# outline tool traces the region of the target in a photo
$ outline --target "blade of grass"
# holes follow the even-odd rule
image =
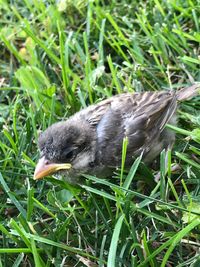
[[[137,170],[140,163],[141,162],[143,153],[141,153],[141,155],[136,159],[131,167],[131,168],[124,182],[123,187],[125,189],[129,189],[130,186]]]
[[[200,219],[196,219],[188,225],[177,234],[171,238],[163,244],[157,249],[141,263],[137,266],[139,267],[143,267],[147,266],[147,263],[157,255],[160,253],[169,246],[171,246],[170,247],[164,257],[162,263],[161,267],[165,266],[166,262],[166,261],[169,257],[174,248],[182,238],[186,235],[194,228],[200,224]]]
[[[122,150],[122,156],[121,165],[120,180],[120,186],[122,186],[123,180],[123,174],[125,165],[126,157],[128,142],[128,137],[126,137],[123,139]]]
[[[40,202],[36,199],[37,198],[32,197],[33,201],[37,204],[37,206],[49,215],[54,219],[55,219],[58,217],[55,215],[46,207]]]
[[[108,57],[107,55],[107,60],[111,71],[113,80],[116,87],[116,89],[119,95],[122,91],[121,86],[119,82],[117,77],[117,73],[116,68],[115,70],[110,54]]]
[[[12,267],[16,267],[20,266],[20,265],[22,262],[25,256],[24,252],[23,252],[19,254],[12,266]]]
[[[188,158],[189,157],[185,154],[177,152],[175,152],[175,154],[176,156],[190,165],[198,169],[200,169],[200,164],[199,164]]]
[[[46,266],[42,260],[41,259],[38,253],[38,251],[36,247],[34,239],[31,239],[31,246],[33,257],[34,257],[35,267],[44,267]]]
[[[120,232],[124,218],[125,217],[123,213],[119,218],[115,226],[112,237],[111,241],[108,255],[108,259],[107,266],[110,267],[116,266],[116,258],[117,246],[119,239]]]
[[[190,231],[200,224],[200,219],[198,218],[197,218],[193,221],[183,229],[176,235],[175,236],[173,239],[173,242],[170,242],[170,246],[166,253],[165,254],[165,255],[162,262],[161,267],[162,267],[166,266],[168,259],[172,253],[172,252],[176,246],[181,240],[183,237],[190,233]]]
[[[159,199],[156,199],[151,196],[144,195],[136,191],[130,190],[131,189],[126,189],[117,185],[111,183],[102,179],[88,175],[83,175],[88,179],[100,184],[106,185],[112,188],[116,188],[115,187],[126,192],[132,193],[134,195],[143,199],[148,199],[154,201],[152,202],[157,202],[161,204],[163,204],[169,207],[183,211],[188,212],[188,210],[184,208],[174,205],[170,203],[168,203]],[[87,189],[93,192],[101,195],[100,191],[97,190],[86,186],[82,185],[82,187]],[[115,201],[115,197],[113,197],[110,195],[106,193],[105,194],[103,193],[102,195],[106,196],[104,197],[108,196],[108,198]],[[200,215],[199,213],[194,212],[194,215]]]
[[[44,41],[40,40],[32,30],[31,32],[31,28],[28,22],[24,20],[26,26],[23,26],[22,28],[27,34],[29,36],[33,39],[35,43],[39,45],[46,53],[49,57],[51,59],[60,66],[61,62],[59,58],[60,57],[57,57],[53,51],[46,45]]]
[[[32,250],[28,248],[0,248],[0,254],[6,253],[11,254],[26,253],[32,253]],[[37,249],[38,252],[42,252],[44,250],[42,249]]]
[[[26,212],[24,208],[22,207],[20,203],[13,194],[8,186],[1,173],[0,174],[0,182],[3,188],[11,200],[12,202],[22,215],[25,219],[26,217]]]
[[[166,165],[165,167],[166,154],[165,150],[163,150],[160,155],[160,195],[162,200],[165,201],[166,201],[166,186],[165,177],[166,169],[165,171]]]
[[[23,235],[28,239],[34,239],[34,240],[51,246],[60,248],[65,250],[71,253],[83,256],[88,257],[95,260],[98,260],[98,258],[88,253],[84,252],[80,249],[74,248],[72,246],[68,246],[62,243],[59,243],[52,240],[35,235],[24,232]],[[11,232],[12,234],[17,236],[21,236],[18,232],[12,231]],[[30,244],[30,241],[29,242]]]

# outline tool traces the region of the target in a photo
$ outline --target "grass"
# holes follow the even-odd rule
[[[8,267],[27,266],[139,266],[179,266],[199,266],[200,184],[200,166],[199,162],[200,148],[200,97],[195,98],[182,104],[178,112],[180,120],[178,126],[172,129],[177,132],[177,140],[172,152],[168,152],[168,164],[164,165],[165,151],[161,153],[160,170],[156,171],[143,165],[138,157],[130,170],[124,170],[127,140],[124,140],[122,168],[115,173],[113,178],[107,180],[86,176],[87,183],[81,187],[76,187],[50,177],[37,183],[33,179],[34,167],[38,158],[37,141],[39,133],[53,123],[69,116],[82,108],[118,93],[139,91],[176,89],[200,81],[199,58],[200,26],[198,1],[161,1],[155,0],[143,1],[104,1],[96,0],[92,1],[76,0],[45,1],[35,0],[14,1],[0,0],[0,7],[0,158],[0,266]],[[152,178],[160,171],[162,176],[157,184]],[[178,164],[179,168],[175,173],[171,172],[171,167]]]

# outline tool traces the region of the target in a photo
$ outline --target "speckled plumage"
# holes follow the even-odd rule
[[[148,163],[154,160],[163,149],[172,145],[175,139],[175,134],[165,127],[166,123],[176,124],[176,117],[177,101],[182,101],[196,94],[197,86],[196,85],[178,92],[170,91],[136,93],[127,93],[114,96],[97,104],[84,109],[70,117],[67,121],[64,121],[53,124],[42,133],[39,139],[39,145],[41,156],[50,162],[59,163],[72,163],[72,169],[63,171],[67,180],[72,183],[76,183],[81,173],[94,174],[98,176],[105,176],[114,168],[120,166],[121,161],[123,137],[128,136],[128,143],[126,161],[127,168],[131,165],[136,157],[143,153],[143,160]]]

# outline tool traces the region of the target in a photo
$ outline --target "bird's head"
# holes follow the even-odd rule
[[[35,169],[34,179],[40,179],[51,174],[59,172],[63,173],[71,183],[75,182],[77,181],[72,181],[76,178],[82,173],[86,173],[90,165],[94,160],[95,152],[94,153],[95,143],[95,135],[94,131],[87,122],[73,120],[69,119],[68,121],[55,123],[48,128],[40,135],[38,143],[39,142],[40,158]]]

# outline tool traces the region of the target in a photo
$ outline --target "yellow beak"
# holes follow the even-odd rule
[[[71,168],[71,164],[67,163],[60,163],[62,164],[54,163],[50,163],[44,158],[46,157],[42,157],[38,162],[36,166],[33,179],[36,180],[42,179],[44,177],[52,174],[60,170],[69,169]]]

